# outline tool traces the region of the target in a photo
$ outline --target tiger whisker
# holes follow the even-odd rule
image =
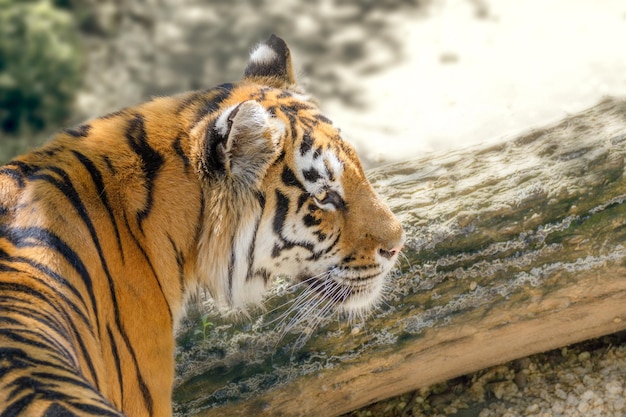
[[[292,293],[296,291],[301,287],[329,273],[328,271],[315,275],[310,277],[305,280],[295,283],[291,284],[286,290],[281,293],[274,294],[270,297],[266,298],[265,303],[267,303],[273,299],[282,296],[286,293]],[[265,312],[264,315],[268,316],[277,311],[294,302],[298,297],[292,298],[277,306],[270,310]],[[273,320],[266,325],[268,325],[275,322],[277,320]]]
[[[283,295],[286,293],[292,293],[301,287],[304,286],[317,279],[320,278],[329,273],[329,271],[325,271],[307,278],[307,279],[298,282],[292,283],[286,287],[287,288],[280,292],[273,294],[265,299],[265,303],[275,298]]]
[[[265,325],[270,325],[282,321],[287,317],[302,304],[307,304],[303,302],[308,298],[312,298],[316,296],[315,291],[310,288],[306,288],[304,292],[293,299],[289,300],[278,307],[272,310],[270,313],[279,309],[287,305],[291,304],[291,306],[279,316]]]
[[[333,311],[336,306],[345,300],[351,289],[345,287],[339,292],[335,291],[337,287],[331,280],[324,280],[322,291],[309,289],[297,297],[293,304],[288,311],[279,318],[280,322],[277,327],[281,334],[281,339],[290,331],[302,323],[308,323],[310,328],[314,329],[325,319],[329,317],[328,312]],[[309,338],[304,339],[301,334],[296,341],[297,346],[305,341]],[[288,322],[286,321],[290,314],[298,308],[298,312]]]
[[[351,292],[351,288],[347,286],[341,286],[340,290],[337,291],[328,298],[321,299],[321,302],[316,303],[309,311],[313,311],[317,314],[304,316],[298,322],[303,322],[308,319],[312,320],[307,322],[309,331],[298,336],[294,345],[294,350],[303,346],[312,334],[314,329],[318,328],[323,321],[331,317],[336,310],[336,306],[341,304]],[[316,310],[316,307],[321,304],[322,308]],[[330,289],[336,289],[336,286]]]
[[[394,268],[398,269],[402,268],[403,263],[406,263],[407,267],[412,270],[412,264],[410,260],[406,254],[402,251],[400,251],[394,263]]]
[[[313,302],[311,303],[299,303],[303,306],[298,312],[289,322],[284,328],[285,333],[289,331],[302,321],[302,320],[308,313],[316,308],[328,300],[324,300],[324,295],[319,295],[313,290],[311,290],[311,294],[307,297],[310,301],[312,298]]]
[[[310,338],[316,328],[326,319],[332,316],[332,314],[327,314],[333,312],[335,307],[342,301],[343,297],[349,293],[349,289],[344,287],[341,293],[335,294],[331,299],[323,299],[309,310],[313,311],[317,314],[304,316],[297,323],[308,321],[307,331],[300,334],[294,343],[291,354],[291,358],[293,361],[293,356],[296,350],[302,348]],[[318,310],[315,308],[321,304],[323,306]]]

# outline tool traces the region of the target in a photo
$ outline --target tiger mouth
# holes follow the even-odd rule
[[[348,310],[355,309],[368,309],[377,303],[381,295],[383,283],[386,273],[383,271],[372,271],[366,274],[354,274],[354,271],[338,267],[333,267],[322,274],[312,277],[308,275],[299,275],[297,281],[304,284],[309,288],[316,293],[319,298],[331,301],[340,309]]]

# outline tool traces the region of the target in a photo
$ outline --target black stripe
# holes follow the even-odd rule
[[[35,151],[35,155],[39,156],[43,155],[44,156],[53,157],[65,149],[63,146],[56,146],[54,147],[48,147],[39,151]]]
[[[316,120],[324,123],[332,125],[333,124],[332,120],[321,114],[317,114],[313,116]]]
[[[189,169],[191,165],[189,157],[186,155],[182,148],[181,144],[182,134],[179,134],[175,139],[173,145],[174,150],[177,155],[182,159],[185,173],[188,173]]]
[[[213,174],[223,175],[225,172],[224,157],[223,153],[219,151],[218,145],[225,143],[228,137],[219,133],[215,127],[215,120],[207,129],[205,136],[204,153],[202,157],[202,163],[206,174],[211,174],[211,176],[216,176]]]
[[[179,285],[181,293],[185,291],[185,287],[186,287],[185,283],[184,268],[185,261],[184,256],[182,252],[178,250],[177,246],[172,237],[168,233],[168,239],[171,245],[174,252],[177,264],[178,269],[179,281]]]
[[[288,113],[292,114],[297,115],[299,111],[313,110],[316,108],[312,104],[295,99],[286,104],[281,104],[280,108],[284,113]]]
[[[263,280],[265,284],[269,284],[268,283],[271,277],[271,273],[267,270],[263,268],[260,269],[255,272],[256,277],[257,276],[260,276]]]
[[[301,116],[301,123],[305,126],[307,130],[314,130],[318,128],[319,122],[316,118],[313,118],[305,116]]]
[[[0,329],[0,335],[6,340],[7,339],[13,342],[32,347],[36,347],[40,349],[45,350],[49,349],[49,346],[46,344],[32,340],[22,335],[20,335],[9,329]]]
[[[8,261],[16,263],[22,263],[26,264],[51,278],[60,284],[63,288],[68,289],[81,301],[81,303],[86,311],[88,308],[82,294],[77,290],[75,286],[66,279],[46,266],[38,263],[28,258],[22,257],[17,257],[13,258],[7,258]],[[93,335],[93,331],[90,321],[82,310],[74,303],[70,301],[64,293],[58,291],[46,282],[38,278],[34,278],[42,285],[47,287],[58,296],[62,298],[65,303],[70,307],[89,328],[89,329]]]
[[[124,218],[126,227],[133,241],[141,253],[148,265],[158,285],[169,313],[170,323],[173,323],[173,317],[171,309],[168,301],[163,289],[157,273],[145,249],[141,244],[139,240],[132,231],[129,224],[128,219],[124,213]]]
[[[122,115],[126,112],[127,108],[124,108],[119,110],[108,113],[100,117],[99,116],[99,120],[105,120],[117,117]]]
[[[306,227],[310,227],[319,226],[322,222],[322,220],[317,218],[310,214],[306,214],[303,218],[303,222]]]
[[[47,366],[53,367],[58,370],[66,370],[70,369],[75,372],[78,369],[76,365],[73,361],[68,361],[68,358],[58,351],[58,342],[55,344],[48,336],[35,331],[23,329],[0,329],[0,335],[3,337],[4,341],[9,340],[24,345],[37,347],[47,353],[49,358],[58,362],[53,364],[48,362]]]
[[[309,242],[296,242],[290,241],[284,237],[282,232],[288,213],[290,202],[289,198],[278,190],[275,190],[276,196],[276,206],[272,226],[274,231],[282,241],[282,246],[275,245],[271,256],[274,258],[278,257],[283,250],[292,248],[298,246],[312,252],[312,256],[316,256],[314,250],[315,248],[313,244]]]
[[[276,198],[276,206],[272,225],[274,231],[277,235],[282,237],[282,232],[285,220],[287,216],[289,208],[290,202],[289,198],[281,192],[279,190],[275,190]]]
[[[38,179],[46,180],[57,187],[70,201],[78,213],[89,232],[98,253],[101,265],[108,281],[115,322],[116,327],[117,327],[134,362],[146,407],[152,414],[153,401],[141,374],[135,352],[123,326],[121,321],[114,280],[111,275],[97,234],[94,226],[86,211],[85,207],[75,189],[71,183],[65,172],[58,168],[52,167],[50,169],[60,175],[65,180],[63,184],[49,175],[42,174],[38,175]],[[93,299],[93,290],[90,293]],[[98,321],[98,315],[96,312],[96,318]],[[99,323],[97,328],[100,329]]]
[[[51,385],[51,384],[41,381],[41,379],[30,376],[21,376],[7,385],[14,387],[12,391],[8,396],[9,400],[13,399],[26,390],[28,392],[34,391],[37,395],[37,399],[67,400],[68,396],[65,394],[57,392],[52,392],[48,389]],[[46,398],[51,397],[53,398]]]
[[[76,415],[75,414],[71,412],[66,408],[61,405],[55,403],[55,404],[50,405],[46,410],[43,416],[44,417],[73,417]]]
[[[15,314],[10,318],[17,324],[23,325],[25,323],[14,319],[21,316],[30,320],[34,320],[38,322],[62,336],[67,341],[71,340],[69,335],[58,320],[58,316],[43,313],[40,309],[29,308],[28,306],[18,306],[17,303],[25,301],[16,297],[1,297],[4,312]],[[50,338],[48,334],[36,334],[56,349],[63,356],[56,358],[67,365],[76,367],[77,364],[74,362],[71,354],[64,346],[60,345],[58,340]],[[30,332],[27,327],[24,327],[23,332]],[[10,300],[14,302],[10,304],[5,302]],[[20,331],[19,328],[13,331]],[[0,320],[5,321],[2,317]]]
[[[123,417],[123,415],[116,411],[109,408],[107,404],[102,404],[108,407],[105,409],[92,404],[78,403],[72,403],[73,407],[80,411],[89,413],[95,416],[101,417],[105,416],[114,417]]]
[[[297,178],[294,173],[289,167],[285,166],[282,171],[281,178],[283,182],[286,186],[294,186],[305,192],[307,191],[306,189],[302,184]]]
[[[272,90],[271,88],[266,86],[262,86],[250,95],[250,100],[254,100],[260,102],[265,102],[267,99],[267,95],[270,90]],[[267,110],[271,115],[275,116],[275,106],[270,106],[272,107],[267,109]],[[287,93],[290,94],[292,93]]]
[[[72,152],[89,173],[96,188],[97,195],[99,196],[101,201],[104,206],[110,220],[113,226],[122,262],[124,262],[124,254],[120,234],[113,210],[110,205],[104,185],[103,177],[100,171],[90,159],[80,152],[73,150]]]
[[[47,372],[33,372],[32,375],[39,378],[46,379],[58,382],[68,383],[85,388],[90,390],[94,390],[94,387],[92,385],[85,381],[77,375],[65,376],[59,374]]]
[[[148,144],[143,115],[136,114],[131,120],[125,134],[127,140],[130,147],[138,156],[141,164],[141,168],[146,181],[147,199],[144,208],[137,213],[137,221],[142,234],[143,230],[142,224],[145,219],[150,213],[153,203],[153,190],[154,182],[160,170],[164,163],[164,159],[162,155]]]
[[[228,289],[227,298],[229,302],[232,302],[233,286],[233,281],[234,269],[236,260],[236,252],[234,247],[235,245],[235,239],[234,235],[231,239],[230,247],[231,249],[231,254],[228,267]]]
[[[319,172],[315,168],[312,168],[302,171],[304,177],[306,181],[313,183],[317,181],[318,179],[322,178]]]
[[[234,88],[234,84],[226,83],[217,86],[201,94],[201,95],[195,99],[202,102],[202,105],[197,109],[194,120],[194,125],[198,123],[207,115],[216,112],[220,107],[224,100],[230,97],[232,89]]]
[[[111,161],[109,157],[105,155],[102,158],[107,166],[107,167],[112,175],[114,175],[116,174],[116,170]]]
[[[66,311],[59,306],[55,305],[52,300],[38,292],[34,291],[31,287],[15,283],[8,283],[0,282],[0,288],[4,292],[12,292],[23,293],[37,298],[42,302],[46,304],[61,317],[63,317],[65,323],[70,326],[79,345],[81,354],[83,355],[96,385],[99,386],[98,376],[93,365],[89,352],[86,348],[82,339],[81,334]],[[93,335],[93,330],[88,326]],[[71,343],[69,337],[67,341]]]
[[[65,129],[64,132],[71,136],[75,138],[82,138],[88,136],[89,132],[91,128],[91,125],[87,124],[83,124],[72,128]]]
[[[17,167],[21,172],[24,176],[28,177],[32,173],[34,172],[36,168],[24,162],[20,161],[11,161],[4,166],[7,167]]]
[[[81,278],[82,282],[88,292],[97,322],[95,327],[99,327],[99,318],[97,304],[93,289],[93,284],[86,267],[76,252],[73,251],[66,243],[53,233],[46,229],[36,227],[22,228],[10,228],[4,225],[0,225],[0,236],[6,239],[17,248],[42,246],[61,254],[68,264],[71,265]],[[45,272],[46,268],[41,270]]]
[[[313,138],[312,138],[308,132],[303,135],[302,141],[300,147],[300,152],[301,156],[303,156],[311,150],[314,142]]]
[[[0,377],[2,377],[10,371],[17,369],[21,369],[29,366],[41,368],[44,367],[67,371],[67,367],[48,361],[35,359],[30,355],[31,354],[20,348],[12,347],[0,347],[0,358],[4,361],[9,363],[9,365],[2,368],[2,373],[0,373]],[[21,337],[10,334],[9,338],[14,341],[23,345],[28,345]],[[4,332],[1,329],[0,332]]]
[[[56,373],[46,372],[33,372],[32,374],[18,377],[4,388],[13,388],[8,396],[9,400],[14,399],[21,393],[25,391],[29,393],[7,407],[1,415],[14,417],[26,410],[33,400],[61,401],[69,405],[74,409],[90,413],[95,416],[121,416],[120,412],[114,411],[109,402],[104,400],[94,387],[82,379],[75,376],[65,376]],[[15,348],[0,348],[0,358],[11,363],[10,369],[37,368],[47,367],[63,371],[67,375],[67,369],[59,367],[55,364],[44,361],[36,360],[23,350]],[[77,398],[66,393],[57,390],[68,384],[89,390],[101,398],[90,398],[98,402],[102,407],[90,402],[89,404],[77,402]],[[46,412],[51,417],[60,417],[64,414],[50,414],[51,410],[57,412],[59,408],[50,407]],[[79,402],[83,398],[78,398]]]
[[[107,333],[110,341],[111,351],[112,355],[114,359],[117,373],[118,377],[118,383],[120,391],[121,405],[124,401],[123,375],[121,364],[120,356],[118,347],[111,329],[107,323]]]
[[[289,108],[281,104],[280,109],[282,113],[288,118],[289,122],[290,133],[286,136],[292,138],[294,141],[297,137],[297,130],[298,120],[296,116],[293,112],[291,112]]]
[[[39,173],[32,176],[32,180],[42,180],[47,182],[54,186],[65,195],[89,231],[90,236],[95,245],[99,255],[101,263],[109,280],[109,285],[112,291],[113,285],[104,257],[97,233],[78,192],[74,187],[67,173],[58,167],[50,167],[49,169],[61,177],[64,181],[60,181],[51,175]],[[89,278],[82,280],[88,284],[88,289],[92,303],[96,312],[96,317],[100,316],[95,308],[96,304],[92,286],[91,279],[84,264],[80,260],[79,256],[65,244],[61,245],[60,239],[43,229],[28,228],[23,230],[42,234],[40,240],[48,245],[48,240],[53,240],[51,247],[65,255],[66,259],[73,265],[78,260],[81,267],[79,272],[83,278]],[[71,255],[71,257],[67,257],[66,253]],[[99,322],[97,328],[100,328]]]
[[[12,272],[10,273],[16,272],[20,272],[20,270],[8,265],[0,264],[0,272]]]
[[[325,249],[321,251],[315,252],[309,257],[305,260],[310,261],[314,261],[318,259],[323,255],[328,253],[338,244],[341,234],[339,232],[335,240]]]
[[[0,174],[6,175],[8,177],[16,181],[17,185],[19,188],[23,188],[25,184],[24,179],[22,173],[15,169],[7,168],[9,167],[5,167],[0,169]]]
[[[266,197],[264,193],[259,191],[259,192],[256,193],[257,200],[259,204],[262,213],[263,210],[264,212],[266,201]]]
[[[310,196],[308,193],[303,193],[299,196],[297,204],[297,210],[295,211],[299,212],[305,203],[309,200]],[[317,209],[317,206],[313,206],[316,207]]]
[[[283,99],[293,97],[293,95],[290,91],[286,90],[282,90],[280,94],[276,95],[276,98],[279,99]]]
[[[248,270],[246,278],[246,282],[252,279],[254,275],[252,271],[252,267],[254,263],[254,252],[255,248],[256,238],[261,219],[261,215],[255,222],[254,231],[250,245],[248,251],[247,259],[248,263]]]
[[[13,403],[6,408],[5,408],[0,417],[15,417],[21,415],[23,410],[27,409],[27,408],[37,397],[36,393],[31,393],[19,399],[19,401]]]

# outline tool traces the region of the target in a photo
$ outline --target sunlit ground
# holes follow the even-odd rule
[[[450,0],[433,3],[426,18],[398,19],[396,30],[405,42],[405,61],[376,74],[359,79],[359,84],[368,91],[364,99],[368,106],[358,110],[327,102],[325,106],[349,139],[356,143],[364,158],[373,164],[405,159],[424,152],[510,138],[520,131],[546,124],[596,104],[603,96],[626,96],[626,2],[619,0],[549,0],[497,0],[485,1]]]

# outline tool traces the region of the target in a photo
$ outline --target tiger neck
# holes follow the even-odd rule
[[[204,187],[205,205],[203,217],[202,231],[198,240],[198,251],[195,275],[198,285],[207,289],[215,301],[219,304],[244,308],[246,304],[259,302],[265,287],[252,278],[254,242],[263,207],[263,197],[258,193],[248,190],[244,191],[226,179]]]

